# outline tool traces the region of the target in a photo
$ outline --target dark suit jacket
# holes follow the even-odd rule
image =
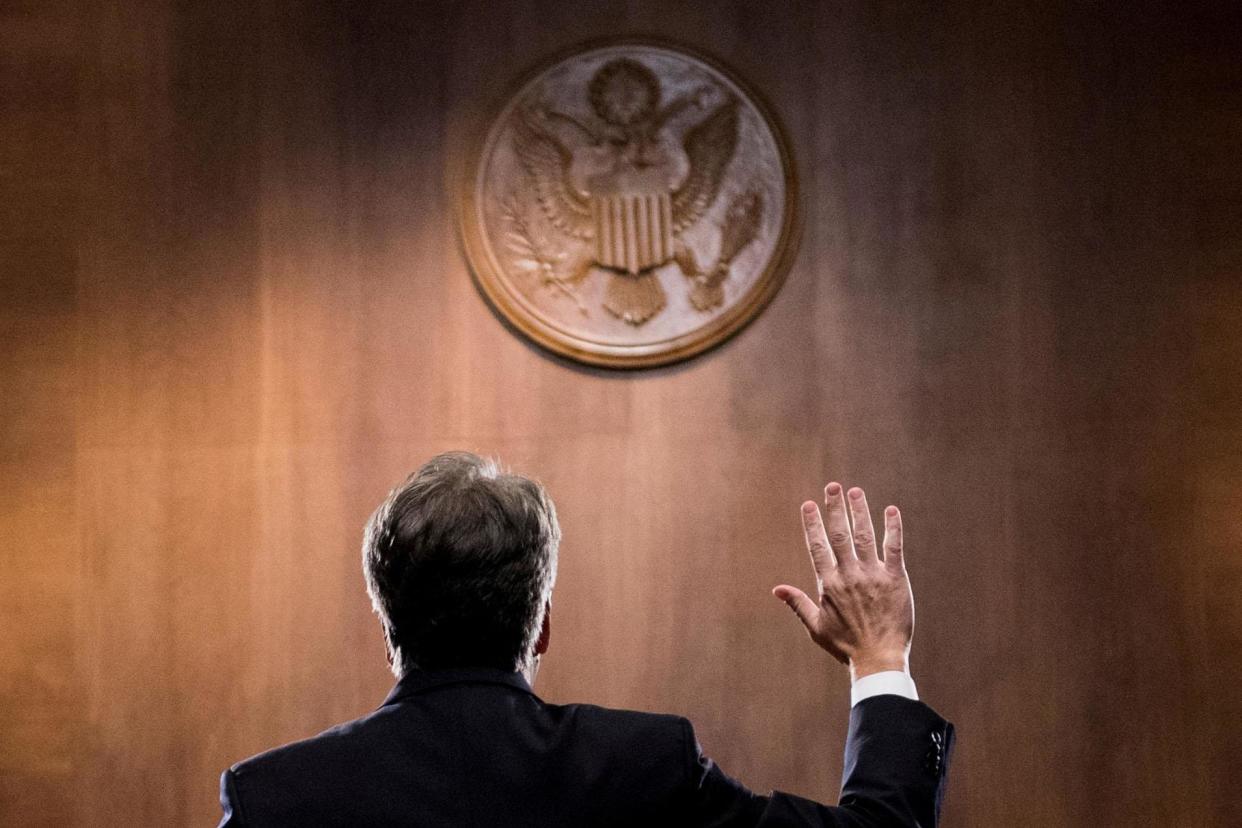
[[[520,675],[482,669],[408,673],[376,712],[307,740],[281,747],[237,764],[221,776],[222,826],[477,826],[481,828],[540,826],[930,826],[936,824],[954,729],[926,705],[888,694],[862,701],[851,712],[840,806],[830,808],[790,794],[755,795],[726,775],[701,752],[689,722],[681,717],[607,709],[588,705],[550,705],[539,699]]]

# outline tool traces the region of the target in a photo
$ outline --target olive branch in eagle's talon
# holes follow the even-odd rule
[[[558,267],[568,256],[563,252],[552,253],[547,250],[547,241],[534,231],[526,217],[518,206],[516,198],[510,194],[502,203],[502,215],[511,228],[504,233],[505,245],[514,256],[513,263],[518,269],[531,273],[537,273],[542,284],[571,299],[583,315],[587,315],[587,309],[574,288],[575,283],[581,279],[565,279]]]

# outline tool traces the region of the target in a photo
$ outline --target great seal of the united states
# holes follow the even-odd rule
[[[684,48],[650,42],[622,41],[585,47],[533,70],[487,123],[472,153],[459,209],[460,232],[469,264],[486,297],[517,329],[550,350],[587,363],[617,367],[643,367],[681,360],[711,347],[746,325],[778,290],[794,242],[795,176],[787,142],[770,108],[743,81],[717,61]]]

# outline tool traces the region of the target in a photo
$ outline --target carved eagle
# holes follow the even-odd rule
[[[579,193],[569,179],[574,154],[541,123],[532,108],[519,108],[514,119],[514,148],[545,216],[555,229],[577,239],[586,240],[594,237],[588,193]],[[682,145],[689,161],[690,171],[682,183],[671,194],[674,233],[679,234],[697,222],[715,201],[727,167],[736,150],[738,135],[738,100],[731,96],[707,117],[686,132]]]
[[[605,145],[590,130],[568,116],[545,112],[530,105],[518,108],[513,119],[513,149],[544,216],[555,231],[595,247],[590,258],[582,261],[571,281],[583,278],[594,264],[607,269],[611,277],[606,286],[604,307],[620,319],[638,326],[658,312],[665,304],[665,292],[653,270],[674,259],[689,279],[701,275],[695,270],[686,270],[693,258],[687,255],[680,236],[699,221],[714,204],[738,144],[739,101],[731,95],[702,120],[686,131],[681,142],[690,170],[675,188],[636,189],[602,193],[582,192],[573,184],[574,153],[554,132],[548,121],[552,115],[584,132],[595,147]],[[637,146],[628,142],[643,139],[631,133],[612,140],[624,150]]]

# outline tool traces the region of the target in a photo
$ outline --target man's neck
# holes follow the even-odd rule
[[[525,661],[524,665],[517,671],[523,675],[528,685],[530,685],[533,689],[538,671],[540,662],[540,657],[536,655]]]

